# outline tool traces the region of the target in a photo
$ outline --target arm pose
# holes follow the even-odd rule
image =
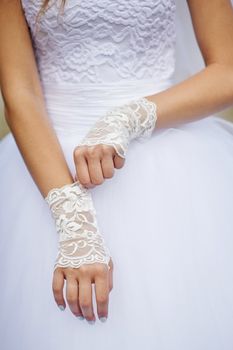
[[[6,120],[24,160],[26,165],[41,193],[48,203],[55,221],[59,237],[59,252],[55,267],[61,266],[54,271],[53,284],[54,297],[58,305],[66,306],[63,294],[64,279],[66,279],[66,294],[68,303],[71,310],[76,316],[84,316],[89,320],[95,320],[91,296],[92,281],[96,283],[98,312],[99,317],[107,316],[108,294],[112,287],[112,264],[110,260],[110,272],[105,264],[109,261],[109,256],[104,247],[98,232],[95,214],[90,195],[81,188],[73,179],[66,162],[61,147],[47,115],[30,36],[22,9],[20,0],[1,0],[0,5],[0,84],[4,102]],[[98,249],[99,256],[98,263],[90,259],[91,265],[84,264],[77,252],[75,269],[70,262],[73,258],[70,254],[68,242],[71,238],[75,252],[82,232],[87,250]],[[91,232],[94,243],[91,248],[86,234]],[[67,224],[66,228],[60,226],[63,218]],[[79,283],[79,300],[77,290],[77,279]],[[88,218],[91,219],[92,225],[88,224]],[[65,256],[67,261],[61,258]]]
[[[134,138],[143,139],[143,135],[149,137],[155,128],[165,128],[204,117],[228,107],[233,103],[233,10],[231,0],[214,0],[210,1],[194,0],[188,0],[188,3],[197,40],[205,62],[206,67],[200,72],[186,80],[162,92],[139,99],[123,106],[116,107],[98,121],[74,151],[74,161],[79,170],[78,175],[79,181],[87,187],[100,184],[107,178],[112,178],[115,168],[123,167],[126,151],[130,141]],[[115,160],[117,155],[117,163]]]

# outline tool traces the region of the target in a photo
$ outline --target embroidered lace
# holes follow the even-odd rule
[[[134,100],[129,103],[122,106],[116,107],[107,112],[105,116],[97,121],[88,133],[79,144],[80,146],[84,145],[91,146],[100,144],[104,144],[113,146],[120,157],[125,158],[127,149],[131,140],[136,139],[141,142],[142,142],[149,138],[154,130],[157,118],[157,105],[143,96],[142,98]]]
[[[96,83],[148,79],[155,81],[168,79],[173,75],[175,64],[175,0],[103,0],[99,1],[93,0],[67,0],[63,14],[59,12],[61,0],[50,0],[49,7],[36,26],[36,17],[42,4],[42,0],[21,0],[31,34],[41,78],[43,82]]]
[[[110,254],[108,249],[105,245],[104,239],[99,231],[96,216],[96,211],[93,205],[91,193],[77,181],[72,184],[66,185],[60,188],[55,188],[50,190],[45,199],[51,210],[52,215],[55,220],[56,228],[59,235],[59,247],[58,252],[54,266],[54,271],[58,266],[63,267],[69,267],[78,268],[84,264],[102,263],[107,264],[109,269]]]

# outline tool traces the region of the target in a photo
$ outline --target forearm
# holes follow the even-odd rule
[[[157,103],[157,116],[156,129],[173,126],[177,124],[190,121],[204,117],[220,111],[228,107],[233,104],[233,67],[217,64],[211,64],[204,69],[190,78],[162,92],[152,95],[146,97],[151,101]]]
[[[15,93],[13,98],[5,99],[5,115],[7,123],[12,133],[28,169],[32,177],[44,198],[50,190],[55,187],[60,187],[66,184],[73,183],[73,179],[67,164],[61,147],[59,141],[48,117],[45,108],[43,100],[38,96],[28,93]]]

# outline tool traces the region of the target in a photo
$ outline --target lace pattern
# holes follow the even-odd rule
[[[59,15],[60,0],[50,0],[50,7],[40,19],[38,30],[35,25],[36,16],[43,0],[21,0],[32,38],[41,78],[43,81],[99,83],[133,79],[169,79],[174,71],[174,65],[175,23],[174,19],[175,11],[175,0],[107,0],[97,1],[67,0],[64,13]]]
[[[85,145],[90,146],[101,144],[104,144],[113,146],[120,157],[125,158],[127,149],[131,140],[136,139],[142,142],[149,138],[154,130],[157,118],[157,108],[156,104],[143,97],[142,98],[134,100],[129,103],[122,106],[116,107],[107,112],[105,117],[99,119],[84,138],[79,144],[81,146]]]
[[[98,228],[96,216],[96,211],[93,204],[90,192],[78,182],[64,186],[61,188],[55,188],[49,191],[49,192],[45,199],[51,210],[52,215],[55,220],[57,231],[59,235],[59,248],[54,267],[68,267],[79,268],[82,264],[101,263],[108,264],[110,259],[110,254],[108,249],[105,245],[104,239],[101,235]]]

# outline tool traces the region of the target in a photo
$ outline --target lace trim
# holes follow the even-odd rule
[[[131,140],[136,139],[142,142],[149,138],[154,130],[157,118],[157,105],[143,96],[142,98],[133,100],[129,103],[122,106],[116,107],[106,113],[104,117],[99,119],[88,133],[79,144],[79,146],[92,146],[100,144],[104,144],[113,146],[120,157],[125,158],[128,147]]]
[[[108,264],[110,260],[110,254],[108,249],[105,245],[105,242],[99,231],[96,216],[96,211],[93,204],[90,192],[77,181],[75,183],[66,185],[60,188],[55,188],[49,191],[49,192],[45,199],[51,210],[52,215],[55,220],[56,228],[59,235],[59,248],[54,267],[54,269],[59,266],[64,267],[70,267],[79,268],[81,265],[99,262],[100,263]]]

